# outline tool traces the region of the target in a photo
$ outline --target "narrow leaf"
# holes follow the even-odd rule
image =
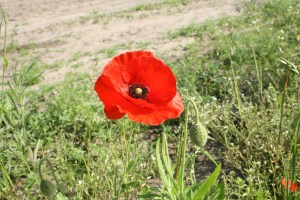
[[[213,195],[212,200],[223,200],[225,197],[225,185],[223,181],[220,183],[219,183],[217,188],[215,192],[214,193],[214,197]]]
[[[16,112],[19,112],[19,110],[14,99],[13,98],[10,93],[6,93],[8,97],[8,98],[13,106]]]
[[[193,197],[193,200],[202,200],[209,191],[212,186],[216,181],[219,175],[221,169],[221,165],[219,164],[216,168],[215,170],[205,181],[195,193]]]
[[[23,68],[21,75],[22,76],[22,80],[24,80],[24,79],[32,68],[35,66],[36,62],[34,61],[29,61],[29,62],[25,68]]]
[[[166,168],[166,170],[170,178],[173,179],[173,173],[172,166],[169,156],[168,147],[166,137],[166,136],[163,132],[162,137],[162,158]]]
[[[4,65],[4,69],[5,71],[8,67],[8,62],[7,58],[4,57],[3,59]]]
[[[123,189],[127,190],[133,187],[135,187],[135,188],[141,184],[137,181],[132,181],[134,182],[130,182],[122,185],[122,189],[125,190]]]
[[[67,199],[62,193],[58,193],[57,195],[56,193],[56,198],[54,199],[61,200],[67,200]]]
[[[146,193],[148,194],[139,195],[138,197],[142,199],[152,199],[159,198],[160,200],[161,195],[156,194],[152,193]]]
[[[3,119],[2,119],[7,126],[11,126],[12,127],[13,126],[13,122],[12,124],[11,118],[5,110],[3,110]]]
[[[126,172],[127,174],[131,172],[131,171],[135,165],[136,163],[136,159],[134,159],[130,161],[126,169]]]
[[[170,183],[169,179],[168,179],[164,169],[160,154],[160,138],[159,138],[156,143],[156,158],[159,172],[160,176],[160,177],[162,180],[164,187],[168,188],[166,189],[170,188],[169,183]]]
[[[18,99],[18,97],[13,86],[12,86],[10,82],[8,82],[8,85],[10,90],[9,90],[12,94],[14,97],[14,98]]]

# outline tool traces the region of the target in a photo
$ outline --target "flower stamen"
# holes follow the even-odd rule
[[[142,89],[138,87],[138,88],[135,89],[135,94],[140,95],[142,95],[143,91]]]
[[[145,86],[144,86],[141,84],[133,84],[129,86],[129,95],[134,98],[142,99],[146,99],[147,96],[149,92],[149,89]]]

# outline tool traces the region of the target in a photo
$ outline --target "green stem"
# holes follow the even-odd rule
[[[201,149],[201,152],[205,154],[209,160],[210,160],[217,166],[219,165],[217,163],[207,151],[203,149]]]
[[[181,194],[184,194],[184,171],[187,146],[187,139],[188,125],[189,109],[190,103],[192,104],[194,108],[196,113],[196,119],[198,124],[199,120],[199,112],[197,107],[194,101],[190,99],[188,99],[188,100],[185,112],[185,121],[184,128],[182,136],[181,144],[179,148],[179,155],[181,155],[177,157],[177,165],[176,176],[175,174],[176,180],[178,177],[181,184],[180,183],[180,188]],[[179,173],[178,171],[179,168]],[[178,176],[179,174],[179,178]],[[178,167],[179,166],[181,167]]]
[[[229,48],[229,55],[231,71],[233,80],[235,95],[237,99],[238,108],[240,116],[242,120],[243,123],[243,117],[242,104],[240,96],[240,90],[239,92],[238,82],[236,78],[235,71],[233,65],[231,54],[231,50],[228,39],[226,36],[226,41],[227,45]]]
[[[184,194],[184,174],[185,160],[187,145],[187,136],[188,122],[189,106],[189,101],[186,107],[185,119],[185,123],[183,133],[182,147],[181,158],[181,176],[178,178],[180,178],[181,186],[180,184],[181,194]]]
[[[283,110],[285,99],[285,95],[287,90],[288,84],[288,79],[290,74],[290,70],[288,70],[286,76],[285,83],[284,87],[282,100],[281,103],[280,117],[279,128],[277,144],[277,148],[278,150],[278,145],[280,144],[282,129],[282,124],[283,114]]]
[[[193,100],[189,100],[189,103],[193,103],[192,104],[195,110],[196,114],[196,123],[199,123],[200,121],[199,116],[199,112],[196,104]]]
[[[256,71],[256,75],[258,80],[259,86],[260,95],[261,99],[261,104],[263,101],[263,94],[262,79],[262,70],[260,66],[260,69],[259,69],[256,56],[253,46],[251,44],[252,48],[252,52],[254,59]]]

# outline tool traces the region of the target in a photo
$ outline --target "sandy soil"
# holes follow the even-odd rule
[[[236,6],[242,1],[238,0],[191,0],[185,5],[179,4],[175,6],[164,5],[156,9],[145,11],[139,11],[133,10],[137,5],[148,4],[153,4],[162,1],[156,0],[79,0],[0,0],[0,2],[9,17],[8,45],[14,44],[20,50],[27,51],[26,58],[33,56],[39,56],[41,63],[50,64],[59,63],[60,67],[45,70],[42,83],[49,84],[61,80],[72,72],[80,71],[90,73],[92,77],[99,75],[101,69],[109,59],[105,53],[103,53],[105,49],[117,48],[117,45],[124,44],[124,48],[119,48],[118,53],[128,50],[143,48],[143,44],[157,55],[172,56],[177,56],[181,54],[184,46],[188,43],[193,41],[193,38],[174,40],[170,41],[166,36],[168,31],[175,30],[192,22],[201,23],[208,19],[214,19],[226,15],[237,15]],[[15,60],[23,54],[9,51],[8,56],[10,60]],[[0,43],[4,42],[1,37]],[[75,62],[77,67],[73,67]],[[178,49],[173,51],[174,48]]]

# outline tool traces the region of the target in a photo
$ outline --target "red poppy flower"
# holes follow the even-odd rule
[[[184,108],[181,98],[176,88],[176,79],[170,68],[154,56],[151,52],[141,51],[137,51],[133,52],[128,52],[117,56],[110,61],[104,68],[102,73],[95,84],[95,90],[98,94],[98,96],[105,106],[104,111],[106,115],[109,119],[120,119],[127,113],[128,118],[136,122],[153,125],[157,125],[170,118],[176,118],[183,112]]]
[[[297,191],[298,187],[297,183],[293,182],[293,184],[291,180],[288,180],[288,183],[287,183],[285,178],[284,177],[281,181],[281,185],[285,188],[287,188],[293,192]]]

